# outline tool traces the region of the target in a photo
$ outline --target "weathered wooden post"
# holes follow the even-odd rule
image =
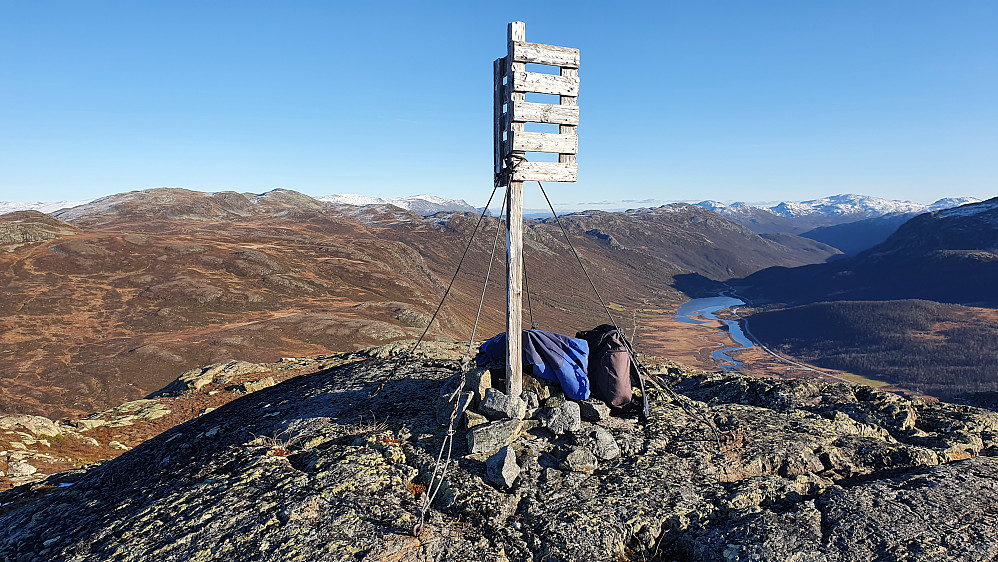
[[[507,186],[507,309],[506,324],[507,342],[506,365],[507,394],[520,396],[522,389],[522,323],[521,319],[522,283],[522,190],[524,181],[576,182],[577,178],[576,154],[578,145],[577,128],[580,116],[577,101],[579,90],[579,49],[574,49],[526,42],[524,22],[513,22],[508,25],[507,42],[507,55],[494,62],[494,143],[496,179],[499,185]],[[526,102],[526,93],[559,95],[559,104]],[[532,132],[524,130],[527,122],[559,125],[559,133]],[[529,162],[526,157],[529,152],[558,153],[558,162]],[[526,71],[526,64],[539,64],[560,68],[557,75]]]

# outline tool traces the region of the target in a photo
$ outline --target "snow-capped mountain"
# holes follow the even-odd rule
[[[823,198],[800,202],[784,202],[769,208],[773,213],[789,217],[798,217],[808,215],[843,216],[860,216],[866,218],[891,214],[916,214],[980,201],[974,198],[950,198],[942,199],[930,205],[926,205],[909,201],[891,200],[868,196],[852,194],[841,194]]]
[[[0,202],[0,214],[4,214],[17,211],[28,210],[34,210],[45,213],[50,213],[62,209],[66,209],[82,205],[90,202],[90,199],[85,201],[70,201],[48,202]]]
[[[792,201],[785,201],[769,207],[757,207],[741,202],[726,204],[715,201],[704,201],[696,205],[726,215],[734,215],[751,213],[757,210],[765,211],[781,217],[796,218],[815,216],[848,218],[852,220],[856,220],[894,214],[917,214],[944,209],[980,201],[971,197],[949,198],[941,199],[930,205],[907,201],[891,200],[856,194],[841,194],[822,198],[798,202]]]
[[[357,206],[389,204],[402,208],[421,215],[431,215],[438,212],[449,211],[473,212],[477,210],[463,200],[448,199],[430,195],[419,195],[396,198],[388,198],[372,197],[356,194],[334,194],[315,198],[321,201],[336,205],[352,205]]]

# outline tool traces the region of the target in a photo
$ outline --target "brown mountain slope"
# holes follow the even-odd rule
[[[76,416],[142,397],[164,386],[179,372],[200,365],[236,359],[257,362],[343,351],[419,335],[443,294],[478,216],[470,214],[445,214],[424,218],[391,206],[363,208],[328,206],[298,193],[281,190],[258,196],[159,189],[114,196],[59,214],[80,229],[69,236],[22,246],[0,258],[0,413],[32,413],[51,417]],[[771,265],[796,265],[825,259],[831,252],[803,252],[763,239],[707,211],[688,206],[629,213],[589,213],[565,217],[566,224],[598,287],[626,321],[640,303],[666,308],[684,298],[670,286],[676,274],[695,272],[720,280]],[[557,227],[549,222],[529,222],[525,233],[526,263],[534,318],[542,328],[571,333],[606,320]],[[430,338],[469,339],[498,221],[487,217]],[[503,245],[500,241],[477,338],[503,330],[504,292]]]

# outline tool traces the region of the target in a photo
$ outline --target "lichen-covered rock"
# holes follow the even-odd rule
[[[465,428],[470,429],[477,426],[485,424],[489,422],[488,418],[469,409],[464,410]]]
[[[454,426],[458,427],[471,406],[474,396],[473,392],[463,392],[456,394],[452,390],[440,392],[434,404],[435,416],[437,423],[443,425],[449,425],[452,414],[454,417]]]
[[[588,447],[598,459],[605,460],[611,460],[620,456],[621,452],[619,447],[611,434],[606,430],[601,427],[596,427],[588,435]]]
[[[0,416],[0,429],[27,431],[34,435],[56,435],[60,433],[60,427],[52,420],[41,416],[25,415],[10,415],[8,416]]]
[[[257,392],[257,391],[276,385],[276,380],[272,377],[269,376],[257,381],[247,381],[241,385],[241,391],[248,393]]]
[[[486,460],[486,471],[489,479],[493,482],[506,488],[511,488],[520,473],[520,468],[516,461],[516,454],[510,446],[505,446]]]
[[[490,388],[486,390],[484,398],[479,406],[478,411],[488,418],[493,420],[508,419],[524,419],[526,412],[526,404],[523,399],[517,396],[510,396],[494,388]]]
[[[521,434],[524,422],[520,420],[501,420],[474,427],[467,432],[468,451],[473,454],[492,452],[510,444]]]
[[[555,407],[550,407],[547,416],[546,427],[556,435],[561,435],[570,432],[576,431],[581,428],[581,417],[579,403],[571,401],[562,401],[561,404]],[[549,399],[549,404],[553,399]]]
[[[610,417],[610,409],[605,403],[597,399],[587,399],[578,402],[580,413],[582,420],[593,422],[597,422],[605,420]]]
[[[523,374],[522,386],[523,390],[532,392],[537,395],[541,403],[551,396],[553,392],[560,392],[560,385],[551,381],[546,381],[527,374]]]
[[[852,562],[875,560],[988,560],[998,557],[998,458],[986,456],[995,446],[998,414],[966,406],[918,401],[843,384],[753,378],[729,373],[687,372],[671,363],[652,370],[686,396],[679,401],[649,389],[651,415],[646,426],[634,418],[609,417],[557,435],[532,420],[491,421],[453,435],[436,423],[435,398],[452,387],[460,367],[457,361],[435,359],[406,361],[372,359],[289,379],[277,387],[243,397],[186,422],[102,465],[49,477],[40,487],[23,486],[0,494],[0,558],[19,561],[180,560],[653,560],[766,560]],[[506,446],[503,467],[513,460],[520,470],[511,486],[493,483],[486,458]],[[420,534],[411,535],[430,484],[441,485]],[[578,404],[562,400],[553,409]]]
[[[227,383],[237,376],[250,373],[265,372],[265,368],[261,365],[242,361],[229,361],[229,362],[214,364],[207,367],[192,369],[182,374],[174,381],[153,395],[154,396],[182,394],[186,392],[197,391],[209,384],[216,383],[222,385]]]
[[[594,454],[590,451],[588,447],[581,446],[573,449],[568,453],[561,466],[566,470],[578,472],[590,472],[598,468],[598,460]]]

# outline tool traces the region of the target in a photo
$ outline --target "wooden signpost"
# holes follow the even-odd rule
[[[507,55],[494,61],[494,138],[496,185],[507,186],[507,245],[506,394],[518,396],[522,393],[522,327],[521,314],[522,286],[522,193],[524,181],[576,182],[577,178],[576,154],[578,146],[577,127],[579,120],[578,96],[579,92],[579,49],[574,49],[526,42],[524,22],[513,22],[508,25],[507,42]],[[559,95],[559,104],[526,102],[526,93]],[[531,162],[526,159],[529,152],[558,153],[558,162]],[[529,123],[558,124],[559,133],[525,131],[525,125]],[[544,65],[559,68],[558,75],[526,71],[526,64]]]

